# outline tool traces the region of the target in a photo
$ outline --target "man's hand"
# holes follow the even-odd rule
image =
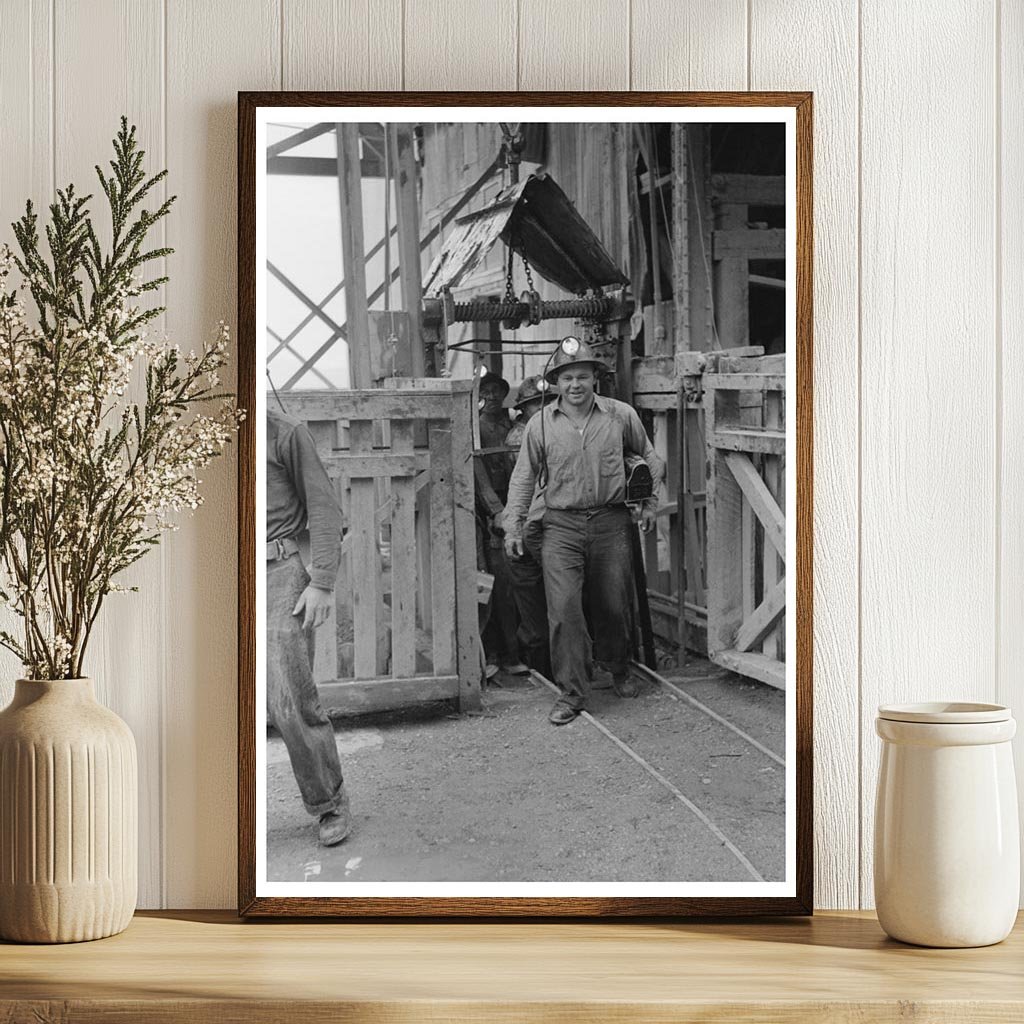
[[[506,534],[504,541],[504,548],[506,556],[513,559],[521,559],[524,555],[524,543],[521,537],[512,537]]]
[[[655,526],[657,516],[655,508],[646,505],[641,509],[640,520],[640,526],[643,533],[649,533]]]
[[[303,615],[303,629],[308,629],[320,626],[328,617],[333,599],[333,592],[309,584],[299,599],[293,611],[293,615]]]

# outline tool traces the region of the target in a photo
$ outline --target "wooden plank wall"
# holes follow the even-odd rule
[[[234,101],[239,88],[806,89],[816,90],[816,764],[816,898],[820,907],[871,905],[871,805],[877,757],[873,710],[882,701],[950,695],[1024,702],[1024,391],[1016,385],[1024,371],[1024,205],[1019,186],[1024,170],[1024,12],[1008,0],[939,0],[927,5],[868,0],[429,0],[4,0],[0,58],[0,223],[9,223],[29,194],[40,200],[71,176],[84,188],[123,111],[138,124],[155,163],[167,162],[179,203],[165,230],[171,245],[168,330],[185,346],[234,314]],[[235,905],[235,468],[233,454],[206,475],[204,508],[134,573],[143,593],[110,606],[91,664],[105,697],[131,722],[139,741],[143,787],[141,905],[200,908]],[[7,698],[18,666],[0,661],[0,696]]]

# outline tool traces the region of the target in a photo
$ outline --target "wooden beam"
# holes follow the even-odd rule
[[[427,465],[427,457],[425,453],[403,453],[383,451],[375,451],[368,454],[334,454],[321,459],[331,477],[345,474],[351,479],[378,478],[388,479],[413,477]]]
[[[786,667],[784,663],[766,657],[762,654],[751,652],[739,652],[731,649],[709,653],[709,660],[743,676],[755,679],[781,690],[786,690]]]
[[[786,451],[786,435],[778,431],[734,428],[718,429],[707,435],[707,443],[712,447],[744,453],[759,453],[782,454]]]
[[[785,517],[786,512],[785,497],[785,455],[766,455],[762,459],[761,474],[767,488]],[[764,593],[769,593],[776,582],[781,578],[784,564],[770,544],[764,545],[762,575]],[[764,427],[771,429],[784,429],[782,410],[783,394],[775,391],[765,394],[764,413]],[[764,638],[760,651],[770,658],[785,661],[785,641],[784,628],[778,625]]]
[[[766,391],[773,391],[784,392],[786,388],[786,377],[781,374],[753,373],[741,373],[710,373],[704,375],[704,387],[708,389]]]
[[[349,339],[349,360],[351,383],[354,388],[368,388],[372,383],[369,348],[368,307],[366,283],[361,177],[358,132],[358,125],[352,121],[337,124],[338,140],[338,167],[342,252],[345,281],[346,326]]]
[[[733,203],[760,206],[785,205],[786,176],[751,175],[747,174],[716,174],[711,177],[711,190],[714,197],[723,203]]]
[[[711,276],[713,212],[709,187],[710,139],[709,125],[688,124],[684,126],[686,143],[682,150],[687,173],[684,189],[681,193],[674,193],[686,207],[686,248],[680,251],[680,260],[686,254],[689,297],[688,329],[683,336],[683,347],[690,350],[708,351],[714,347],[714,327],[712,311],[712,280]]]
[[[422,303],[422,277],[417,184],[419,170],[414,151],[413,126],[409,124],[389,123],[387,130],[391,157],[391,169],[396,191],[399,246],[399,271],[404,309],[410,313],[410,339],[412,358],[412,377],[421,378],[425,375],[425,354],[423,346],[421,307]]]
[[[785,259],[785,229],[726,229],[714,231],[712,240],[713,260],[733,258],[760,259]]]
[[[766,539],[774,546],[780,558],[786,561],[786,527],[785,518],[774,498],[748,457],[743,454],[730,451],[725,454],[725,461],[733,476],[763,527]]]
[[[276,156],[267,158],[267,173],[271,175],[279,175],[317,177],[336,177],[338,173],[337,158],[324,157]],[[380,178],[384,175],[380,160],[376,158],[362,158],[360,164],[362,177]]]
[[[334,130],[336,126],[332,123],[318,123],[300,130],[289,136],[267,147],[268,158],[275,157],[312,139]]]
[[[745,619],[736,636],[735,649],[740,652],[748,651],[766,637],[784,613],[786,602],[786,581],[784,577],[771,588],[765,598]]]
[[[431,476],[429,535],[428,546],[430,579],[422,581],[430,586],[420,588],[422,596],[428,602],[422,606],[430,613],[421,617],[432,622],[433,668],[436,673],[456,672],[455,640],[456,630],[456,586],[453,568],[455,552],[453,508],[452,431],[435,427],[430,430]]]
[[[756,274],[749,274],[749,284],[766,287],[774,289],[785,290],[786,284],[785,280],[783,279]]]
[[[416,676],[409,678],[390,678],[363,680],[333,680],[320,683],[318,689],[322,705],[329,717],[335,718],[380,712],[442,700],[455,700],[458,695],[458,678],[453,675],[441,676]]]
[[[451,418],[453,526],[455,581],[456,661],[460,692],[460,711],[479,709],[481,680],[479,654],[480,646],[476,586],[477,567],[474,504],[474,480],[472,466],[472,421],[469,394],[452,397]]]
[[[694,347],[690,343],[690,316],[691,306],[690,283],[690,249],[689,226],[687,135],[688,126],[674,122],[671,126],[672,190],[672,237],[674,258],[673,263],[673,314],[672,349],[675,355]]]
[[[319,391],[312,390],[291,391],[287,397],[289,414],[303,420],[372,419],[434,418],[448,419],[452,398],[450,392],[411,392],[407,395],[370,388],[357,390]]]
[[[634,392],[632,404],[637,408],[660,412],[674,411],[677,405],[677,398],[675,394],[669,393],[638,393]]]
[[[749,341],[749,258],[743,254],[728,258],[718,257],[714,284],[716,299],[715,304],[719,341],[723,347],[735,347],[746,346]],[[727,232],[746,230],[747,206],[728,205],[717,209],[717,229],[715,237]]]

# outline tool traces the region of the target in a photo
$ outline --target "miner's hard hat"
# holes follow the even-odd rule
[[[523,379],[517,390],[515,400],[513,404],[515,408],[519,408],[532,401],[541,399],[546,400],[553,398],[554,396],[547,381],[539,375],[534,375]]]
[[[510,385],[508,381],[493,372],[485,372],[482,376],[480,380],[479,386],[481,390],[485,387],[494,386],[498,386],[502,392],[501,396],[503,401],[510,391]]]
[[[604,361],[596,357],[591,348],[584,342],[574,336],[569,336],[562,340],[554,356],[551,366],[546,375],[547,380],[555,384],[559,373],[570,366],[585,365],[591,365],[595,372],[609,369]]]

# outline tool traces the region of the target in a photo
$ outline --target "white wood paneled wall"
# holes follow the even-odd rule
[[[44,205],[56,184],[91,187],[93,163],[104,159],[121,111],[137,124],[153,167],[167,165],[178,202],[165,227],[170,278],[163,329],[187,346],[235,314],[235,92],[241,89],[809,89],[815,91],[816,345],[815,699],[816,901],[820,907],[871,906],[872,803],[878,753],[872,718],[879,702],[952,696],[1024,705],[1024,140],[1024,2],[1016,0],[640,0],[0,0],[0,225],[9,224],[27,196]],[[228,907],[235,901],[235,464],[233,454],[206,474],[206,505],[132,574],[141,594],[110,601],[91,665],[101,696],[130,722],[138,739],[142,781],[141,906]],[[6,701],[18,666],[0,663],[0,698]]]

